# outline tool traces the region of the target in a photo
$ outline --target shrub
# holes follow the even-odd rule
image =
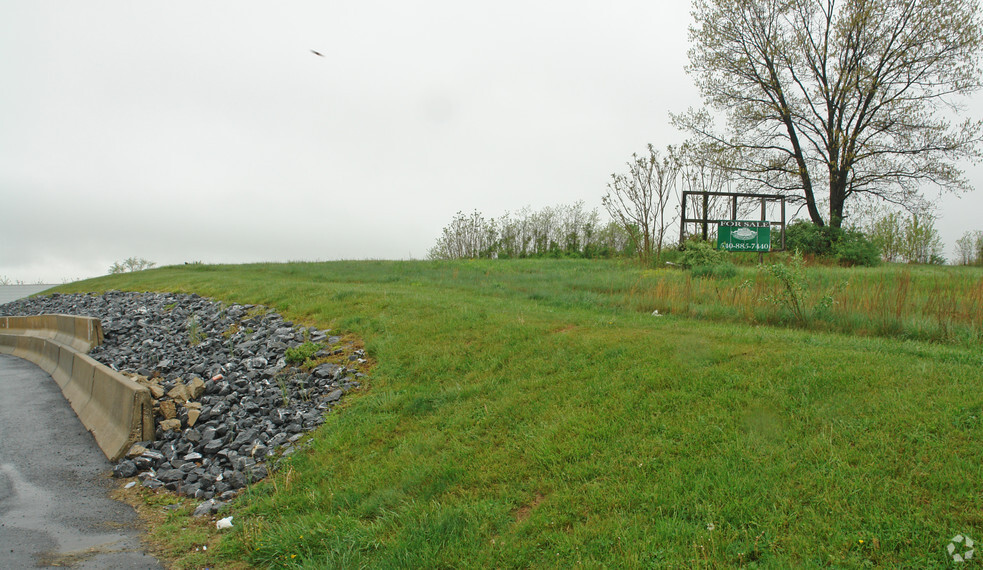
[[[813,318],[825,318],[829,316],[831,308],[836,303],[834,296],[848,286],[848,282],[837,283],[830,286],[818,300],[810,302],[807,295],[808,290],[805,279],[804,262],[800,252],[796,251],[783,262],[759,267],[759,269],[775,278],[779,286],[776,293],[764,296],[767,300],[778,306],[786,309],[795,321],[801,324],[806,324]]]
[[[828,227],[820,227],[811,222],[799,220],[789,224],[786,228],[785,241],[786,249],[790,251],[798,251],[804,254],[822,256],[827,255],[831,252],[832,242]]]
[[[779,284],[778,292],[772,295],[768,295],[766,299],[778,306],[785,307],[797,322],[805,324],[808,318],[804,304],[804,294],[805,294],[803,261],[800,251],[796,250],[786,264],[778,263],[761,267],[763,270],[775,278]]]
[[[821,227],[807,221],[800,220],[789,224],[786,229],[786,250],[832,259],[846,265],[876,266],[880,259],[880,248],[860,231],[827,226]]]
[[[311,358],[319,351],[323,348],[322,344],[310,342],[306,342],[296,347],[288,348],[285,352],[285,358],[288,363],[295,365],[302,364]]]
[[[881,252],[879,247],[860,231],[852,230],[840,230],[835,227],[839,236],[832,244],[831,255],[842,264],[851,265],[858,265],[872,267],[878,265],[880,261]]]
[[[729,263],[726,258],[726,253],[717,249],[709,242],[698,239],[691,239],[686,242],[685,249],[679,256],[679,265],[686,269],[691,269],[695,267],[708,266],[715,266],[725,263]]]

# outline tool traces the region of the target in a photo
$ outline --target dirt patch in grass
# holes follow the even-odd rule
[[[515,519],[516,523],[521,523],[529,519],[533,511],[541,504],[545,501],[546,497],[540,493],[537,492],[531,502],[518,509],[515,513]]]
[[[124,488],[126,484],[137,479],[121,480],[111,494],[111,498],[131,505],[136,511],[145,531],[142,542],[147,551],[158,559],[165,567],[177,569],[206,568],[223,568],[233,570],[244,570],[254,568],[246,563],[227,560],[219,555],[219,545],[222,539],[221,532],[215,526],[216,520],[225,515],[193,517],[192,513],[197,505],[195,501],[163,490],[150,490],[138,484],[128,489]]]

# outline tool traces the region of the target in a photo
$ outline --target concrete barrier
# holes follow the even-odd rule
[[[99,366],[93,370],[92,385],[92,395],[86,407],[79,415],[90,419],[87,426],[104,448],[117,449],[118,456],[114,460],[122,457],[135,442],[154,439],[153,405],[149,390],[144,387],[137,385],[142,390],[135,390],[130,386],[137,384],[104,366]]]
[[[56,343],[44,343],[44,352],[43,356],[38,364],[42,369],[50,375],[53,375],[60,362],[60,345]]]
[[[53,342],[58,348],[59,357],[58,364],[51,376],[62,389],[64,394],[65,388],[72,379],[73,367],[75,351],[62,345]]]
[[[86,355],[78,353],[72,353],[72,371],[67,383],[62,388],[62,392],[80,418],[83,418],[83,412],[88,405],[92,396],[93,376],[98,363]]]
[[[26,335],[51,339],[73,348],[79,352],[87,353],[94,347],[102,343],[104,337],[100,320],[96,318],[67,315],[49,314],[50,315],[0,317],[0,333]]]
[[[133,443],[152,440],[154,436],[152,401],[150,390],[84,354],[104,340],[101,322],[96,318],[64,315],[43,315],[26,317],[0,317],[0,353],[10,354],[33,362],[51,375],[84,425],[93,435],[98,445],[111,461],[118,461],[129,449]]]

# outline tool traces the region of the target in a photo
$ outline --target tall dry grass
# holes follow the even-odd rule
[[[801,302],[807,318],[802,324],[786,308],[773,301],[781,284],[760,268],[741,268],[736,276],[728,279],[698,278],[685,271],[672,269],[644,271],[624,294],[622,302],[635,311],[653,311],[703,319],[775,325],[794,324],[812,329],[836,331],[862,335],[886,336],[962,344],[983,343],[983,269],[963,267],[933,267],[888,265],[876,268],[846,268],[815,266],[805,268]]]

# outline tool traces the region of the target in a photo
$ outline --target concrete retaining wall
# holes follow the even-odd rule
[[[49,315],[0,317],[0,333],[7,334],[26,335],[51,339],[73,348],[78,352],[87,353],[94,347],[102,343],[104,337],[100,320],[92,317],[81,317],[68,315],[48,314]]]
[[[64,315],[43,315],[27,317],[0,317],[0,353],[10,354],[33,362],[52,376],[84,425],[93,435],[97,443],[111,461],[118,461],[135,442],[153,440],[154,434],[152,400],[148,389],[84,354],[103,341],[101,322],[95,318]]]

